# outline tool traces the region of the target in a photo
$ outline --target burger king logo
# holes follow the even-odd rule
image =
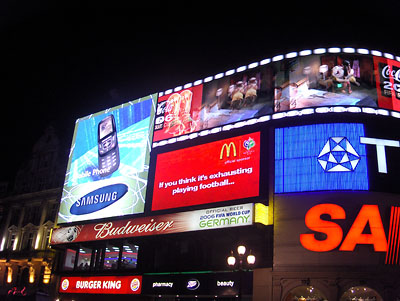
[[[69,281],[68,279],[64,279],[61,284],[62,291],[63,289],[64,291],[68,289],[69,285]]]
[[[132,290],[134,292],[138,291],[140,287],[140,280],[137,278],[133,278],[130,284],[131,291]]]

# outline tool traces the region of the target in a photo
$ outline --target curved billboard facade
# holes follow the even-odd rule
[[[277,56],[221,73],[82,118],[77,121],[58,220],[61,227],[54,230],[51,243],[67,250],[63,269],[81,281],[95,281],[85,273],[103,276],[102,271],[117,276],[125,275],[127,266],[134,275],[143,276],[143,295],[196,296],[184,288],[172,288],[172,282],[183,280],[169,276],[184,271],[191,272],[201,270],[214,280],[215,272],[227,269],[224,259],[235,244],[244,243],[258,259],[249,277],[254,280],[247,294],[258,300],[395,300],[400,297],[398,270],[400,263],[400,131],[400,57],[374,50],[333,47],[299,51]],[[211,289],[202,288],[204,296],[213,297],[220,291]],[[171,283],[168,292],[148,283]],[[106,267],[107,257],[115,263]],[[234,286],[232,278],[223,281]],[[87,268],[79,267],[81,262],[87,263]],[[235,296],[234,290],[223,294]],[[195,252],[186,252],[190,245]],[[127,265],[128,258],[135,264]]]

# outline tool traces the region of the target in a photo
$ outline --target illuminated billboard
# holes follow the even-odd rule
[[[197,205],[258,196],[259,192],[260,132],[253,133],[196,146],[160,154],[157,157],[152,204],[152,210],[159,210]]]
[[[70,277],[61,277],[59,291],[61,293],[88,294],[140,294],[142,286],[142,276],[91,276],[79,277],[74,276]]]
[[[156,95],[151,95],[77,120],[74,133],[59,212],[57,222],[64,223],[118,216],[129,214],[142,213],[144,209],[150,152]]]
[[[254,223],[258,223],[266,225],[270,224],[268,217],[268,207],[260,203],[252,204],[245,204],[182,212],[168,214],[148,217],[130,218],[114,221],[110,221],[62,227],[54,229],[51,239],[51,245],[70,243],[76,243],[90,241],[95,241],[157,235],[195,231],[221,229],[233,227],[249,226]]]
[[[330,124],[317,124],[275,129],[275,192],[280,193],[325,190],[369,190],[366,150],[365,144],[360,143],[360,138],[364,136],[364,125],[356,123],[332,123]]]
[[[375,108],[382,108],[400,111],[400,57],[367,49],[341,48],[322,48],[289,53],[285,55],[280,55],[244,66],[197,81],[160,93],[155,126],[154,143],[166,139],[265,116],[280,112],[313,107],[352,106]]]

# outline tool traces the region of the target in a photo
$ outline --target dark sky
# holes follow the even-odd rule
[[[123,7],[100,7],[94,4],[81,6],[61,5],[54,7],[39,1],[15,1],[7,0],[0,3],[0,56],[1,92],[2,164],[0,180],[11,180],[17,167],[29,156],[34,142],[41,136],[46,126],[53,123],[67,148],[70,144],[75,119],[142,96],[161,91],[278,54],[310,48],[336,46],[349,46],[375,49],[400,55],[400,24],[398,15],[400,8],[399,1],[347,1],[351,3],[330,1],[324,5],[316,1],[292,2],[288,1],[258,2],[199,2],[185,1],[185,6],[172,5],[166,1],[162,2],[152,1],[129,8]]]

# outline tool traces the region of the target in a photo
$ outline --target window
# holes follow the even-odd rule
[[[77,269],[80,270],[89,270],[91,265],[92,249],[90,248],[84,247],[80,247],[78,257]]]
[[[311,300],[328,300],[324,294],[317,288],[313,286],[309,285],[310,286],[300,286],[295,288],[290,291],[284,300],[286,301],[290,301]]]
[[[105,252],[103,269],[109,270],[110,269],[117,269],[118,265],[118,262],[120,254],[120,247],[111,245],[110,245],[105,248]]]
[[[382,301],[383,299],[382,298],[375,290],[368,287],[360,286],[355,286],[357,287],[352,287],[347,290],[342,296],[340,300],[340,301],[355,300]]]
[[[71,271],[75,268],[74,267],[76,256],[76,250],[70,249],[66,249],[65,253],[65,257],[64,261],[63,270],[67,271]]]
[[[138,246],[128,243],[124,242],[122,249],[121,262],[121,268],[128,269],[133,269],[137,267]]]
[[[21,249],[24,250],[31,250],[32,248],[33,242],[35,235],[35,233],[33,232],[26,232],[23,237],[23,244]]]
[[[11,233],[9,237],[8,246],[7,248],[10,250],[14,250],[13,249],[15,243],[16,237],[17,235],[14,233]]]

